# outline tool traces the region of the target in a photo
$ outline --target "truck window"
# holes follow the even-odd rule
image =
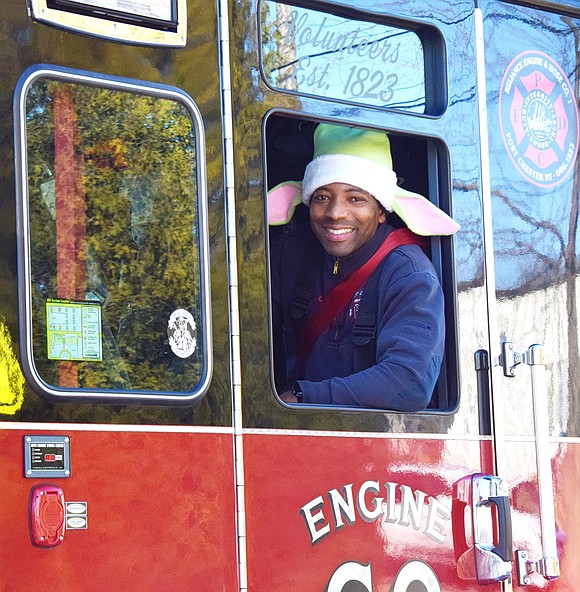
[[[353,296],[330,322],[319,312],[331,299],[332,290],[358,268],[349,269],[348,265],[367,248],[366,242],[347,252],[333,239],[325,240],[324,230],[329,226],[328,218],[316,221],[317,200],[340,203],[340,194],[329,191],[320,196],[315,192],[308,208],[302,201],[300,182],[313,176],[327,184],[347,182],[342,169],[338,172],[318,166],[313,174],[309,166],[314,154],[321,156],[322,128],[336,130],[340,137],[343,129],[353,130],[353,126],[338,127],[334,122],[318,122],[276,113],[269,116],[266,125],[266,147],[272,319],[272,364],[276,391],[282,400],[290,403],[301,402],[303,381],[324,383],[324,387],[312,389],[314,400],[306,401],[313,404],[367,407],[400,411],[452,411],[457,403],[457,378],[454,282],[450,236],[428,236],[415,251],[418,264],[428,283],[421,282],[404,299],[437,288],[439,294],[432,300],[434,309],[425,316],[415,308],[412,317],[390,307],[389,314],[401,314],[401,324],[397,329],[405,340],[410,330],[411,350],[417,346],[417,367],[402,368],[401,373],[412,372],[424,363],[423,383],[416,392],[415,377],[407,383],[401,378],[401,384],[412,394],[408,400],[381,407],[381,398],[360,403],[351,376],[376,364],[384,327],[385,309],[378,296],[373,300],[367,295],[380,289],[369,279],[375,276],[384,277],[381,267],[360,286],[354,286]],[[446,151],[439,141],[392,132],[388,136],[398,185],[406,191],[425,196],[444,212],[449,212]],[[397,213],[382,209],[381,199],[371,199],[379,202],[379,210],[372,210],[378,224],[369,240],[379,240],[379,234],[404,229],[408,226]],[[368,179],[354,168],[350,185],[360,178],[358,186],[364,189]],[[340,219],[350,216],[349,225],[360,222],[360,216],[349,212]],[[325,366],[335,364],[337,373],[327,377]],[[439,345],[428,351],[428,340],[438,340]],[[282,203],[291,205],[286,216],[280,209]],[[363,130],[379,135],[388,130]],[[327,381],[336,377],[344,378],[340,383]],[[392,385],[384,384],[384,393],[388,393]],[[285,395],[290,389],[298,400]],[[441,365],[433,373],[431,363]],[[397,355],[393,348],[388,355]],[[333,228],[335,235],[342,229]]]
[[[346,103],[377,107],[412,113],[437,115],[445,109],[446,102],[445,49],[440,33],[432,27],[410,21],[404,21],[349,7],[344,9],[334,6],[330,12],[267,0],[260,4],[261,69],[265,81],[272,89],[296,95],[316,97]]]
[[[208,383],[210,367],[207,279],[203,133],[196,107],[184,94],[172,89],[57,69],[37,69],[23,74],[16,102],[19,142],[19,246],[22,343],[25,349],[24,364],[29,380],[42,395],[184,402],[200,397]]]

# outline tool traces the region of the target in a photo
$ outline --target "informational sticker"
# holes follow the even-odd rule
[[[571,173],[578,153],[579,133],[578,111],[572,86],[561,67],[549,56],[539,51],[527,51],[518,55],[509,65],[503,77],[499,99],[499,115],[503,141],[511,160],[517,169],[529,182],[541,187],[553,187],[563,182]]]
[[[88,528],[87,507],[87,502],[70,502],[66,501],[66,513],[65,524],[67,530],[82,530]]]
[[[100,303],[92,301],[78,301],[54,299],[50,299],[46,301],[47,324],[47,342],[48,358],[54,360],[89,361],[102,361],[102,339],[101,308]]]
[[[31,466],[32,470],[46,470],[50,469],[59,470],[64,470],[64,443],[58,443],[52,442],[50,443],[38,443],[31,447]]]
[[[193,354],[197,346],[196,325],[194,318],[186,309],[177,309],[170,315],[167,332],[169,341],[170,348],[175,355],[181,358],[188,358]]]

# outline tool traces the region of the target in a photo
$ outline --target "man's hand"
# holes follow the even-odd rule
[[[297,397],[293,394],[292,390],[287,390],[279,395],[281,400],[287,403],[297,403],[299,402]]]

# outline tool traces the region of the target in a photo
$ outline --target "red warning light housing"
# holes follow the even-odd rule
[[[52,547],[58,545],[64,539],[65,523],[65,504],[64,495],[61,488],[55,485],[49,484],[44,484],[32,487],[30,498],[29,517],[31,538],[33,545],[40,547]]]

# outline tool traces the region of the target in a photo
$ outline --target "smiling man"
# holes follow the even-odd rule
[[[314,134],[314,157],[307,167],[302,184],[292,183],[309,209],[309,225],[290,224],[273,245],[271,263],[276,385],[280,398],[287,403],[352,406],[417,412],[427,406],[440,370],[445,338],[443,294],[433,266],[421,247],[421,235],[450,234],[460,228],[455,222],[422,196],[408,192],[397,186],[387,134],[381,132],[320,123]],[[409,228],[396,229],[388,223],[388,213],[395,211]],[[269,208],[280,193],[279,188],[269,194]]]

